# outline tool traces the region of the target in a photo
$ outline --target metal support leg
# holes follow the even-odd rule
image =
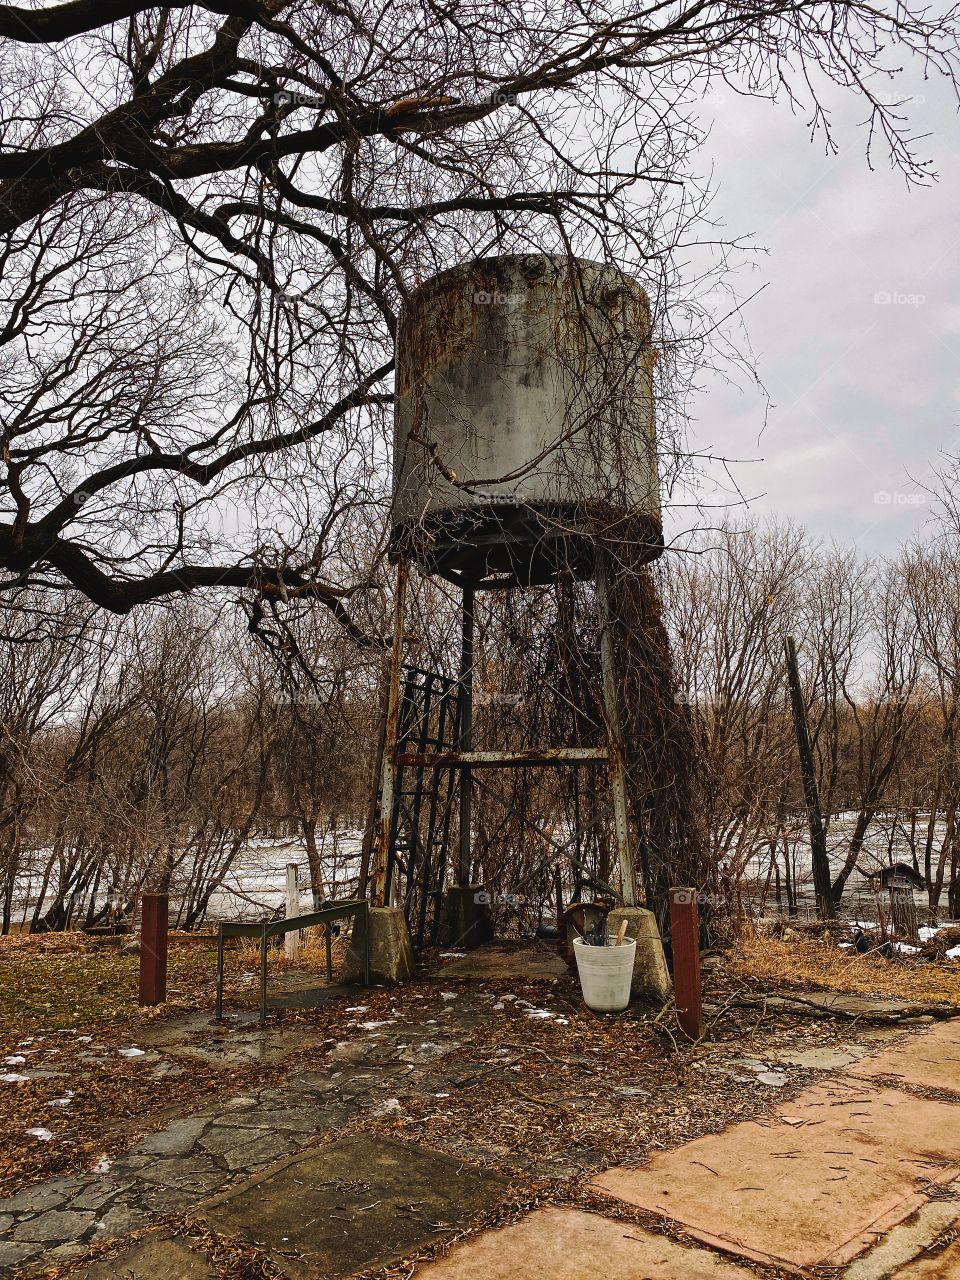
[[[599,553],[596,584],[600,618],[600,643],[604,712],[607,729],[610,779],[619,867],[621,876],[624,905],[633,906],[637,904],[636,886],[626,786],[624,746],[619,711],[619,700],[613,646],[609,577],[609,568],[604,555]]]
[[[326,923],[324,937],[325,943],[326,977],[328,983],[332,983],[333,978],[332,955],[332,946],[331,923]]]
[[[265,1024],[267,1015],[267,968],[268,926],[265,922],[262,927],[261,938],[260,963],[260,1025]]]
[[[473,739],[473,691],[475,596],[473,586],[465,586],[463,591],[462,638],[461,663],[459,677],[460,718],[459,751],[472,751]],[[471,771],[468,766],[460,768],[459,789],[459,843],[457,869],[457,885],[464,886],[469,884],[471,869],[471,835],[472,813]]]
[[[393,810],[396,774],[396,757],[400,702],[400,672],[402,664],[406,590],[409,574],[409,562],[402,559],[398,564],[394,614],[394,626],[381,781],[381,795],[375,851],[375,862],[373,882],[373,898],[381,900],[383,906],[390,906],[394,887],[389,864],[389,849]]]
[[[217,948],[217,985],[215,1018],[217,1022],[222,1021],[224,980],[225,942],[222,923],[218,925]]]
[[[369,905],[365,904],[363,909],[364,923],[364,962],[365,986],[370,987],[370,914]]]

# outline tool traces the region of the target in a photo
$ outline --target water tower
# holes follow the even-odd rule
[[[608,265],[575,259],[524,255],[476,260],[430,279],[412,295],[399,322],[397,345],[392,551],[398,568],[395,626],[375,854],[375,893],[386,906],[404,901],[417,876],[423,880],[419,920],[408,921],[421,944],[426,899],[440,895],[446,870],[443,837],[401,839],[412,809],[437,803],[433,780],[442,772],[456,791],[458,849],[450,858],[457,886],[467,887],[471,864],[471,775],[478,769],[592,766],[597,784],[607,781],[624,903],[636,904],[636,882],[625,781],[615,658],[607,616],[612,565],[605,549],[630,536],[633,564],[654,559],[663,550],[651,377],[654,363],[648,298],[634,280]],[[560,573],[595,582],[599,609],[605,744],[588,748],[547,742],[532,752],[474,750],[474,618],[477,593],[546,585]],[[455,676],[425,683],[403,660],[405,601],[411,565],[454,584],[462,596],[462,652]],[[416,742],[404,700],[419,689],[436,710],[447,705],[444,731],[424,730]]]

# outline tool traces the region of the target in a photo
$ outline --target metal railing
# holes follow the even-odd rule
[[[302,930],[339,919],[363,917],[364,978],[365,986],[370,984],[369,928],[367,916],[369,907],[366,898],[328,904],[309,914],[261,923],[244,923],[222,922],[218,925],[217,944],[217,970],[216,1021],[222,1021],[225,943],[227,938],[256,938],[260,940],[260,1023],[265,1024],[267,1011],[267,971],[268,943],[270,939],[297,930]],[[332,940],[328,927],[325,938],[327,982],[332,982]]]

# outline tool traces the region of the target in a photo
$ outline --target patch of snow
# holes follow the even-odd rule
[[[394,1019],[378,1020],[363,1022],[359,1024],[360,1028],[368,1031],[373,1030],[386,1025],[390,1025],[395,1021]]]
[[[894,950],[899,954],[918,954],[921,948],[902,942],[894,942],[892,945]]]
[[[54,1134],[48,1129],[43,1127],[29,1128],[25,1131],[27,1135],[35,1137],[37,1140],[45,1142],[52,1140]]]
[[[71,1105],[73,1096],[72,1091],[68,1091],[67,1096],[51,1099],[49,1103],[50,1106],[65,1107]]]
[[[492,1006],[493,1010],[503,1010],[505,1007],[504,1003],[501,1000]]]
[[[22,1065],[27,1061],[24,1055],[10,1055],[4,1058],[4,1064],[10,1066],[17,1066]]]
[[[98,1174],[104,1174],[110,1171],[111,1165],[111,1161],[105,1157],[103,1157],[93,1166],[91,1171]]]
[[[18,1083],[27,1082],[30,1077],[13,1072],[8,1072],[0,1074],[0,1082],[7,1083]]]
[[[453,1000],[457,998],[456,992],[441,992],[441,997],[444,1001],[448,1001]]]
[[[366,1012],[369,1006],[354,1006],[345,1008],[345,1012]]]
[[[945,953],[945,957],[953,959],[960,959],[960,945],[948,949]]]
[[[146,1051],[135,1046],[132,1046],[127,1048],[121,1049],[119,1051],[120,1056],[127,1058],[133,1058],[144,1055]]]

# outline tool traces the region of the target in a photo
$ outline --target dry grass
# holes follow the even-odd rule
[[[950,961],[940,964],[919,962],[909,957],[886,959],[878,955],[862,955],[841,951],[833,942],[814,939],[800,939],[788,942],[753,935],[742,937],[727,954],[727,969],[735,975],[771,988],[813,988],[867,995],[887,996],[930,1004],[960,1005],[960,962]]]

